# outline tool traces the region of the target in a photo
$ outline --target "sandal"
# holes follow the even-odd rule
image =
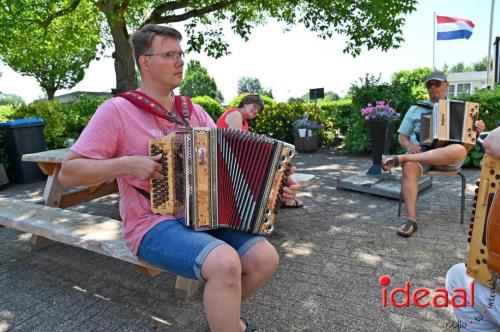
[[[387,171],[391,169],[392,168],[397,167],[401,164],[397,155],[389,155],[384,159],[383,163],[383,167],[384,171]]]
[[[254,326],[248,322],[243,318],[240,318],[246,326],[245,330],[243,331],[246,332],[258,332],[258,329]]]
[[[295,199],[293,204],[292,205],[288,205],[284,203],[286,202],[280,202],[280,206],[279,206],[281,209],[286,208],[300,208],[304,207],[304,206],[303,202],[299,201],[300,200]]]
[[[397,234],[403,237],[408,237],[412,236],[414,232],[418,230],[417,224],[415,221],[408,219],[400,226],[404,227],[402,229],[398,229],[397,232]],[[411,230],[410,232],[410,228],[411,226]]]

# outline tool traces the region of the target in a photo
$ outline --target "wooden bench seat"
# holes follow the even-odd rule
[[[30,233],[55,241],[89,250],[135,264],[141,274],[151,277],[163,271],[137,259],[137,257],[133,256],[126,246],[122,236],[122,225],[121,221],[105,217],[81,213],[74,211],[46,206],[9,198],[0,198],[0,225]],[[184,278],[177,276],[175,294],[180,297],[189,297],[195,293],[199,285],[199,281]]]

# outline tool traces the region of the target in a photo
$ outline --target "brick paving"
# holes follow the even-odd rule
[[[319,180],[300,194],[306,208],[285,210],[280,213],[276,231],[269,239],[278,249],[281,259],[279,270],[260,292],[243,304],[242,315],[264,331],[452,331],[446,326],[454,322],[450,308],[397,308],[381,306],[382,290],[378,283],[379,276],[388,275],[391,279],[390,289],[403,286],[408,280],[412,287],[443,288],[447,269],[455,263],[463,262],[467,254],[466,235],[478,170],[465,169],[467,180],[465,224],[460,226],[460,179],[456,177],[435,177],[431,187],[418,200],[419,229],[412,238],[405,239],[394,234],[401,221],[397,216],[397,201],[367,194],[336,189],[336,180],[369,169],[371,162],[368,158],[323,151],[311,154],[296,155],[296,163],[300,172],[315,174]],[[192,299],[182,300],[174,296],[175,275],[164,273],[152,279],[142,279],[131,264],[81,249],[61,244],[55,244],[46,249],[30,252],[29,235],[15,230],[3,228],[0,233],[0,331],[209,331],[202,309],[201,291]],[[71,209],[88,213],[119,218],[116,194]],[[0,189],[0,195],[41,202],[42,182],[26,185],[13,185]]]

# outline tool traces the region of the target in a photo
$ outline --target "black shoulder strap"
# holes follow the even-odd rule
[[[430,109],[433,109],[433,105],[431,103],[423,102],[419,102],[415,105],[422,107]]]

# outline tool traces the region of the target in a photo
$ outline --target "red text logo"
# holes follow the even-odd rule
[[[447,307],[450,305],[453,307],[466,307],[468,303],[472,308],[474,305],[474,283],[471,282],[468,289],[464,288],[457,288],[452,290],[450,295],[446,288],[437,288],[433,290],[429,290],[429,288],[421,287],[412,289],[409,281],[405,281],[404,288],[396,287],[392,289],[387,288],[391,282],[391,277],[384,275],[379,278],[379,283],[382,288],[382,306],[387,308],[388,302],[394,307],[409,307],[410,303],[418,307],[427,307],[430,305],[434,307]]]

